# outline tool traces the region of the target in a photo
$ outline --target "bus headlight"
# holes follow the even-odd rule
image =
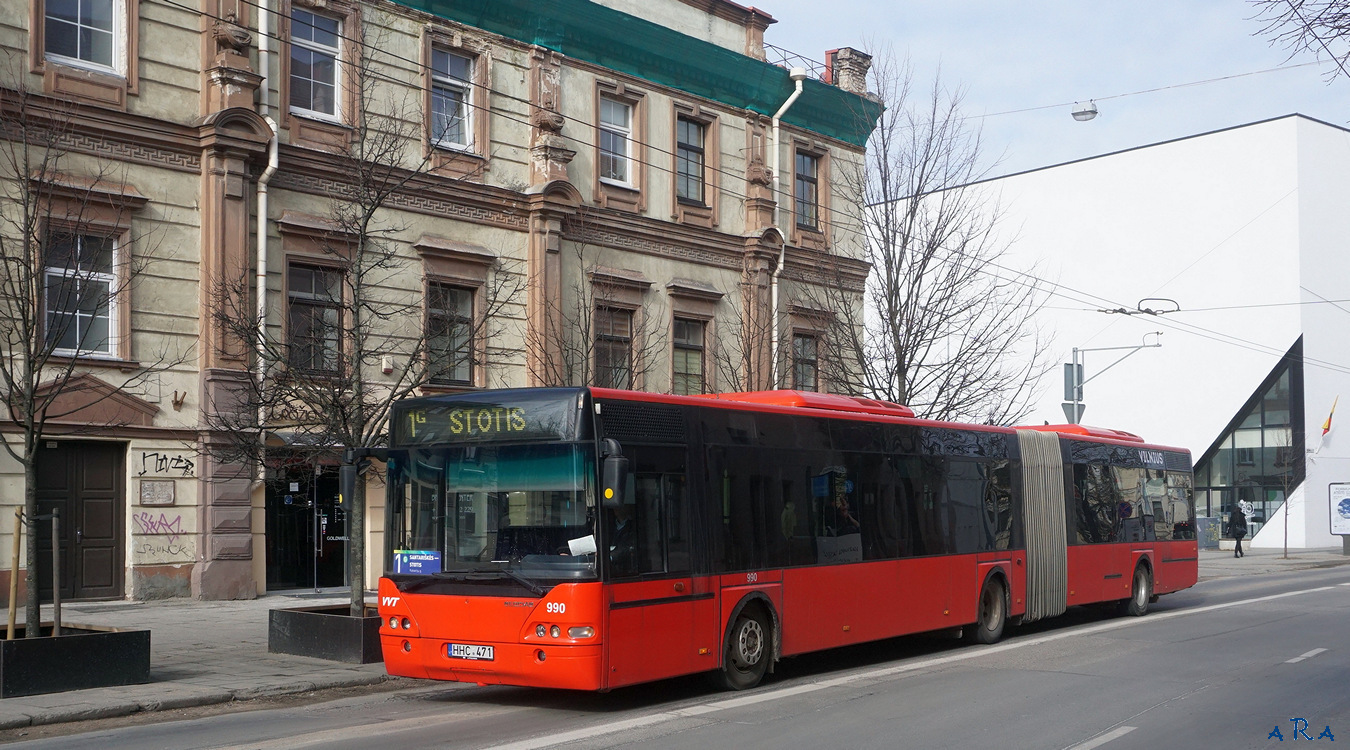
[[[594,636],[595,632],[593,627],[587,626],[581,626],[577,627],[570,627],[568,630],[568,634],[569,638],[577,639],[580,638],[590,638]]]
[[[398,629],[398,618],[395,616],[390,616],[388,623],[390,628],[395,630]]]
[[[546,626],[542,624],[538,624],[535,631],[537,637],[544,637],[546,634]]]
[[[411,623],[408,618],[404,617],[401,621],[402,629],[411,629]]]
[[[550,629],[550,635],[554,638],[558,638],[561,634],[561,630],[559,626],[553,625]]]

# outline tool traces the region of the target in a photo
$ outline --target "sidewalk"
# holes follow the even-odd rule
[[[268,609],[347,603],[345,592],[329,596],[275,594],[249,601],[211,602],[181,600],[66,603],[62,610],[65,623],[152,629],[151,684],[95,689],[0,700],[0,729],[130,715],[138,712],[182,708],[306,692],[319,689],[377,684],[387,679],[383,664],[351,665],[267,652]],[[1245,558],[1235,559],[1230,551],[1200,550],[1200,581],[1350,564],[1340,549],[1294,551],[1284,560],[1280,550],[1251,550]]]
[[[0,729],[122,716],[139,712],[183,708],[305,692],[318,689],[376,684],[388,679],[382,663],[360,665],[339,663],[304,657],[267,653],[268,609],[348,603],[350,597],[344,591],[328,596],[275,594],[248,601],[207,602],[179,599],[142,602],[66,602],[62,608],[63,623],[151,629],[151,682],[147,684],[0,699]],[[44,621],[51,618],[50,606],[43,606]]]
[[[1199,557],[1199,579],[1203,581],[1234,576],[1257,575],[1304,569],[1334,567],[1350,564],[1350,557],[1344,556],[1341,548],[1289,550],[1288,560],[1283,557],[1283,549],[1244,549],[1244,558],[1235,558],[1232,550],[1201,549]]]

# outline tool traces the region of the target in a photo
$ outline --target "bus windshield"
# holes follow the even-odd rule
[[[393,547],[388,571],[395,574],[445,575],[449,573],[507,571],[531,579],[582,579],[595,577],[594,506],[594,449],[591,445],[553,443],[529,445],[470,445],[408,450],[407,456],[391,459],[391,500],[397,505],[390,515]]]

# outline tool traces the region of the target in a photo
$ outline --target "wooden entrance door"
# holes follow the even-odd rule
[[[60,509],[61,589],[63,599],[107,599],[124,597],[124,524],[125,444],[71,441],[44,441],[38,453],[37,497],[40,514],[50,514],[53,508]],[[51,552],[51,520],[39,521],[34,531],[38,536],[39,550],[38,578],[40,595],[45,602],[52,597]]]

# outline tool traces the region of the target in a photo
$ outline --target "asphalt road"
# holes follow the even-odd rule
[[[310,705],[108,729],[13,745],[22,748],[265,748],[281,750],[308,748],[603,748],[635,745],[695,750],[715,748],[1024,748],[1128,750],[1134,748],[1264,748],[1284,744],[1270,736],[1277,727],[1285,741],[1330,743],[1326,730],[1340,742],[1350,742],[1350,649],[1341,645],[1350,635],[1350,567],[1204,582],[1191,590],[1162,598],[1145,618],[1112,617],[1085,610],[1011,631],[1002,644],[974,648],[931,638],[904,638],[786,660],[764,686],[746,693],[717,693],[698,678],[674,680],[601,695],[443,684]]]

